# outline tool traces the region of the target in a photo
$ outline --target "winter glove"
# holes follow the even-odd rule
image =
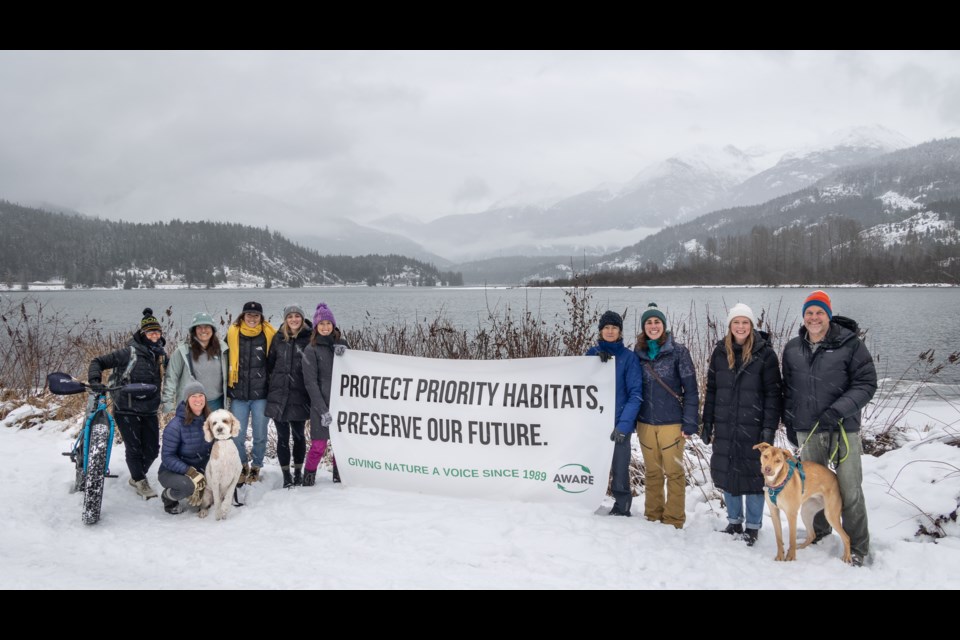
[[[704,444],[709,445],[713,438],[714,425],[711,423],[704,423],[703,428],[701,435],[701,439]]]
[[[192,506],[200,506],[202,502],[202,498],[206,483],[205,477],[191,465],[187,470],[185,475],[194,483],[195,489],[193,493],[188,499],[188,504]]]
[[[322,427],[329,427],[332,423],[332,417],[329,411],[322,413],[320,423]]]
[[[608,362],[611,358],[611,354],[609,352],[603,351],[599,351],[598,354],[599,357],[601,362],[604,363]]]
[[[776,431],[772,429],[763,429],[761,435],[761,441],[768,444],[773,445]]]
[[[842,420],[842,415],[837,410],[831,407],[824,411],[818,419],[819,427],[821,429],[834,430]]]
[[[344,355],[347,348],[346,346],[341,344],[336,344],[338,345],[334,345],[334,354],[337,356],[342,356]]]
[[[95,393],[106,393],[106,386],[102,384],[101,380],[88,380],[88,386],[89,390]]]
[[[610,440],[616,444],[620,444],[624,443],[627,439],[628,435],[614,428],[610,436]]]

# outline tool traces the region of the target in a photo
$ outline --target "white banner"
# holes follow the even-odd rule
[[[331,389],[332,445],[344,484],[456,495],[536,501],[576,502],[595,509],[606,494],[613,447],[609,437],[615,422],[615,360],[603,364],[597,356],[483,361],[426,359],[350,350],[335,359]]]

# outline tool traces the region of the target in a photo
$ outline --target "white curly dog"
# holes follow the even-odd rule
[[[198,516],[202,518],[207,516],[210,506],[214,507],[216,520],[225,519],[231,509],[233,496],[242,468],[238,451],[232,439],[239,434],[240,424],[233,414],[226,410],[222,409],[210,413],[203,425],[204,437],[207,442],[214,442],[210,458],[205,470],[206,484]]]

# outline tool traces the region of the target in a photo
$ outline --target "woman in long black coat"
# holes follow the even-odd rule
[[[762,523],[764,482],[759,461],[759,452],[752,448],[760,442],[772,443],[782,415],[782,381],[777,355],[768,340],[768,334],[755,330],[756,319],[748,305],[737,304],[728,313],[728,333],[717,345],[710,359],[703,415],[702,440],[707,444],[713,443],[711,473],[715,486],[722,490],[728,513],[728,526],[723,532],[734,535],[742,534],[750,547],[755,543]]]

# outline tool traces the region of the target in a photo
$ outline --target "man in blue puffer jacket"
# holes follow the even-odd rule
[[[612,311],[608,311],[602,315],[599,323],[600,337],[597,345],[589,349],[586,356],[598,355],[605,363],[612,355],[616,360],[616,399],[615,424],[611,437],[615,444],[612,465],[612,489],[615,503],[609,515],[631,516],[630,510],[632,502],[632,492],[629,479],[629,468],[631,457],[630,434],[635,430],[635,424],[642,400],[642,376],[637,355],[623,344],[622,332],[623,322],[620,315]]]

